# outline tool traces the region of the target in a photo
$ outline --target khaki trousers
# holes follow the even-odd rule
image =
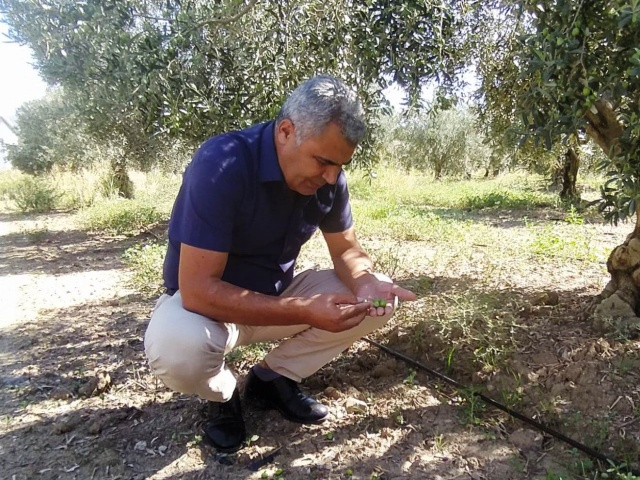
[[[170,389],[184,393],[195,394],[204,399],[217,402],[230,400],[236,385],[235,376],[225,364],[224,356],[237,346],[284,339],[264,359],[267,365],[276,372],[298,382],[316,372],[360,338],[385,325],[392,316],[367,317],[357,326],[346,331],[334,333],[304,325],[282,326],[254,326],[219,322],[184,309],[179,291],[172,296],[164,294],[160,297],[152,314],[144,339],[145,351],[151,369],[163,382]],[[320,293],[340,293],[349,291],[332,270],[318,271],[308,270],[296,276],[289,287],[281,296],[309,296]],[[381,279],[389,279],[382,275],[376,274]]]

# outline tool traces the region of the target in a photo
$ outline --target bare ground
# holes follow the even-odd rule
[[[486,407],[463,401],[465,394],[433,380],[362,341],[304,383],[304,387],[331,407],[331,419],[321,426],[300,426],[282,420],[277,414],[245,406],[250,443],[238,455],[219,455],[200,439],[204,404],[195,397],[170,392],[156,382],[146,366],[141,339],[154,299],[142,297],[126,286],[128,273],[121,263],[121,253],[144,238],[103,237],[76,230],[68,214],[28,217],[0,212],[0,287],[5,294],[0,321],[0,479],[155,479],[184,478],[255,479],[259,478],[310,479],[508,479],[595,478],[584,458],[557,441]],[[474,267],[478,255],[491,255],[488,246],[479,242],[464,271],[434,270],[432,245],[412,241],[405,257],[412,270],[401,274],[400,281],[420,293],[420,299],[374,338],[439,370],[443,370],[524,412],[608,454],[638,462],[640,431],[637,342],[595,333],[583,317],[584,305],[601,290],[602,262],[585,266],[579,262],[559,268],[538,264],[509,268],[499,285],[482,284]],[[479,355],[461,341],[455,364],[443,362],[452,352],[423,317],[447,311],[456,291],[492,301],[492,314],[513,316],[509,355],[492,369],[477,369],[471,357]],[[625,229],[597,229],[609,248],[624,238]],[[233,359],[240,377],[251,366],[256,354],[249,351]],[[275,457],[254,473],[252,463],[275,452]],[[325,260],[309,257],[300,267],[322,265]]]

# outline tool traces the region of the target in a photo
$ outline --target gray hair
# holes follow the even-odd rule
[[[297,130],[296,139],[298,143],[311,136],[321,134],[328,124],[333,122],[340,128],[345,140],[354,145],[358,145],[365,135],[366,129],[364,118],[364,110],[361,103],[356,94],[338,79],[329,75],[320,75],[307,80],[297,87],[289,96],[282,107],[276,119],[276,125],[280,124],[285,118],[291,120]]]

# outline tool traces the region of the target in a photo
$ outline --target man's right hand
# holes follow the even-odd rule
[[[361,302],[353,294],[317,294],[307,298],[307,312],[305,312],[308,316],[305,322],[313,327],[332,332],[338,332],[350,329],[358,325],[364,319],[372,305],[370,301]]]

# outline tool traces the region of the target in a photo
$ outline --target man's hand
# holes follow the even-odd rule
[[[305,323],[313,327],[332,332],[338,332],[350,329],[358,325],[364,319],[373,304],[369,301],[362,302],[353,295],[349,294],[316,294],[307,299],[307,308],[309,316]]]
[[[411,301],[416,299],[416,295],[412,292],[401,287],[395,284],[391,281],[384,280],[373,274],[369,274],[367,278],[366,282],[361,284],[356,292],[358,299],[369,302],[370,308],[368,314],[370,316],[382,316],[386,314],[390,314],[397,305],[398,300],[407,301]]]

